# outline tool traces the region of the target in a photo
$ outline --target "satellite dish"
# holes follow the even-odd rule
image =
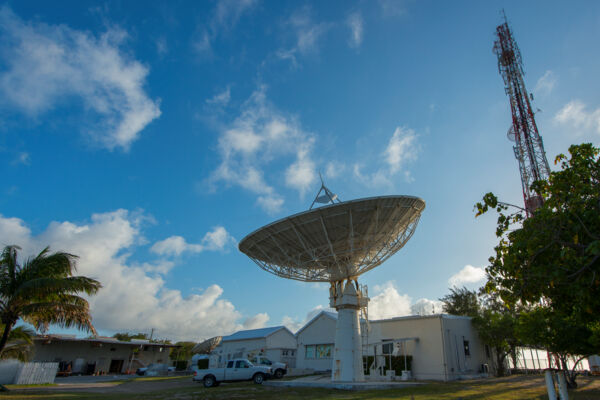
[[[507,138],[512,142],[516,142],[516,137],[514,129],[515,128],[511,125],[507,132]]]
[[[332,192],[325,186],[321,173],[319,175],[321,182],[321,187],[318,192],[309,209],[312,209],[315,203],[326,204],[334,204],[337,199],[339,203],[340,201],[337,195]]]
[[[218,336],[211,338],[204,341],[195,345],[192,349],[192,353],[199,354],[210,354],[221,342],[223,336]]]
[[[358,276],[378,266],[402,248],[413,235],[426,203],[422,199],[410,196],[381,196],[336,203],[303,212],[278,220],[251,233],[240,241],[239,250],[248,256],[261,268],[280,277],[309,282],[330,282],[330,306],[337,309],[338,313],[332,371],[332,381],[364,381],[359,318],[358,311],[367,306],[369,298],[366,292],[357,282]]]

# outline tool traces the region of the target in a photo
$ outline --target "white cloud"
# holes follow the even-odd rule
[[[168,288],[160,274],[166,272],[173,266],[171,262],[159,260],[138,264],[130,260],[131,251],[143,241],[141,224],[144,219],[143,215],[121,210],[93,215],[87,223],[53,222],[39,235],[33,235],[23,220],[0,216],[0,244],[17,244],[23,247],[22,255],[35,254],[48,244],[52,250],[68,251],[79,256],[77,273],[97,279],[104,285],[98,294],[89,298],[94,325],[99,329],[113,331],[133,330],[140,331],[155,328],[158,336],[178,340],[195,340],[229,333],[243,328],[243,324],[238,322],[243,317],[231,302],[223,298],[223,289],[214,283],[199,293],[185,296],[179,291]],[[266,319],[264,313],[247,320],[258,324]],[[214,240],[218,245],[221,240]]]
[[[412,162],[417,161],[419,148],[418,141],[418,136],[414,130],[404,127],[397,127],[391,137],[386,148],[381,155],[385,163],[373,172],[368,173],[363,172],[363,164],[355,163],[353,167],[353,174],[357,180],[366,185],[375,187],[382,186],[391,186],[393,177],[401,172],[406,181],[411,183],[412,179],[410,171],[406,166]]]
[[[411,314],[411,299],[407,294],[400,295],[392,282],[389,281],[382,285],[376,285],[374,288],[374,292],[379,294],[372,297],[368,307],[369,319],[383,319],[409,315]]]
[[[206,103],[211,105],[224,106],[228,104],[231,98],[231,96],[230,87],[228,86],[225,90],[217,94],[210,99],[206,99]]]
[[[349,15],[346,22],[349,27],[351,31],[350,44],[351,47],[360,47],[363,39],[364,23],[362,16],[359,12],[354,12]]]
[[[551,70],[547,70],[542,77],[539,78],[534,89],[534,92],[539,95],[549,95],[553,90],[556,84],[557,80],[556,76]]]
[[[317,23],[312,20],[310,7],[305,6],[293,13],[285,25],[286,30],[292,29],[294,33],[295,44],[286,49],[280,49],[276,54],[280,59],[289,60],[295,65],[297,65],[296,54],[305,55],[318,51],[318,44],[320,39],[326,32],[330,28],[330,24],[321,22]]]
[[[218,140],[221,163],[208,180],[213,186],[220,182],[237,185],[257,195],[257,204],[270,213],[277,213],[283,205],[284,200],[266,180],[265,173],[278,170],[280,166],[275,167],[274,164],[287,164],[285,175],[286,184],[302,194],[316,178],[315,165],[311,157],[311,153],[314,140],[313,135],[304,131],[293,117],[284,115],[275,109],[266,99],[264,86],[260,86],[251,96],[241,109],[239,115],[222,129]],[[291,155],[295,155],[295,160],[288,164]]]
[[[327,163],[325,170],[325,177],[330,178],[335,178],[337,177],[344,172],[346,167],[343,163],[335,161],[331,161]]]
[[[397,127],[389,142],[384,154],[391,173],[394,174],[400,170],[402,166],[408,162],[416,160],[417,156],[417,150],[416,146],[417,136],[413,130],[403,127]]]
[[[300,329],[308,322],[312,319],[322,311],[336,312],[335,309],[318,305],[310,310],[302,320],[288,316],[287,315],[283,317],[281,324],[287,327],[291,332],[296,333]]]
[[[199,253],[206,250],[214,251],[218,250],[222,251],[230,243],[234,243],[235,239],[230,235],[224,227],[220,226],[215,226],[213,230],[206,233],[200,244],[188,243],[183,237],[175,235],[157,242],[151,247],[151,251],[160,255],[179,255],[184,252]]]
[[[388,17],[401,16],[407,13],[406,0],[379,0],[379,5],[380,5],[383,16]]]
[[[270,318],[268,314],[266,313],[259,313],[254,316],[249,318],[244,321],[243,326],[244,329],[257,329],[265,327]]]
[[[416,315],[426,315],[442,313],[443,311],[443,303],[440,301],[423,298],[418,300],[418,301],[411,305],[411,314]]]
[[[483,283],[486,277],[485,268],[481,267],[475,267],[471,265],[467,265],[457,273],[449,278],[448,283],[450,287],[459,287],[468,284],[474,284]]]
[[[162,57],[167,54],[169,50],[166,38],[163,35],[156,40],[156,48],[157,54],[161,57]]]
[[[193,44],[196,51],[206,54],[212,52],[212,44],[222,33],[227,32],[235,27],[244,13],[248,12],[258,2],[255,0],[218,0],[215,7],[212,12],[207,23],[197,36]]]
[[[30,165],[31,159],[30,154],[27,152],[19,152],[17,156],[12,163],[14,165],[20,165],[18,164],[25,165]]]
[[[596,134],[600,134],[600,108],[590,111],[587,110],[587,106],[582,102],[578,100],[573,100],[567,104],[555,115],[554,120],[560,124],[569,125],[578,131],[569,133],[574,136],[580,136],[584,133],[590,131]]]
[[[7,7],[0,8],[0,53],[5,66],[0,74],[0,90],[5,102],[31,116],[38,116],[55,108],[74,97],[81,99],[87,111],[92,111],[98,120],[84,130],[96,142],[109,149],[120,148],[127,150],[149,123],[160,116],[159,103],[149,98],[143,88],[148,72],[147,68],[119,48],[128,36],[123,30],[111,28],[98,37],[88,32],[75,30],[63,25],[49,25],[37,21],[25,23]]]

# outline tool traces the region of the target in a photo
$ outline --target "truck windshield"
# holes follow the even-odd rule
[[[261,364],[267,365],[271,365],[272,363],[271,361],[265,358],[261,358],[261,360],[260,358]]]

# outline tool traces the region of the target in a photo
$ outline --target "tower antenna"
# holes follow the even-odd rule
[[[518,161],[526,213],[528,217],[543,203],[543,199],[531,189],[533,182],[541,180],[547,180],[550,174],[550,169],[544,149],[543,143],[536,124],[530,101],[534,97],[527,92],[523,78],[524,74],[522,59],[520,51],[514,38],[503,10],[504,22],[496,28],[496,39],[492,50],[498,57],[498,68],[505,84],[505,91],[509,98],[512,117],[512,124],[507,134],[509,139],[516,143],[513,147],[515,156]]]

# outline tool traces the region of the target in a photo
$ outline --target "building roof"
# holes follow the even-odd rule
[[[448,314],[431,314],[429,315],[412,315],[396,317],[384,319],[375,320],[371,320],[368,322],[372,323],[385,322],[389,322],[401,320],[420,319],[430,319],[434,318],[439,319],[439,318],[448,319],[465,319],[470,320],[473,318],[466,316],[460,316]]]
[[[261,329],[244,330],[238,331],[228,336],[224,336],[222,339],[222,342],[234,341],[239,340],[245,340],[254,339],[265,338],[269,336],[278,331],[283,329],[287,331],[292,335],[294,335],[284,326],[274,326],[276,327],[259,328]]]
[[[305,328],[306,328],[322,315],[326,315],[325,316],[337,321],[337,312],[334,312],[322,310],[310,320],[301,328],[295,333],[296,338]]]
[[[139,346],[143,345],[146,346],[169,347],[178,347],[177,345],[161,343],[155,343],[142,339],[133,339],[130,341],[121,341],[115,338],[109,337],[82,338],[78,338],[74,335],[57,335],[54,334],[50,335],[39,335],[34,338],[34,340],[46,343],[57,342],[80,342],[93,343],[116,344],[134,346]]]

